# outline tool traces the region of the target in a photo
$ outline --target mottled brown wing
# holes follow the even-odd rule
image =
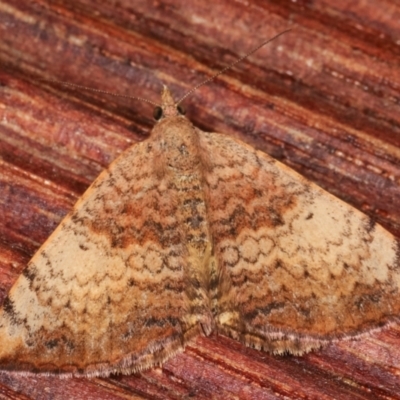
[[[219,273],[216,320],[219,331],[240,340],[248,345],[278,353],[287,352],[300,354],[336,338],[354,336],[381,326],[400,315],[400,277],[399,244],[393,236],[360,212],[311,183],[290,169],[267,155],[224,135],[212,133],[199,133],[205,168],[207,206],[209,221]]]
[[[188,316],[183,271],[185,264],[185,250],[182,246],[181,233],[174,216],[176,212],[176,193],[164,180],[162,174],[157,177],[153,167],[159,156],[149,140],[129,149],[100,175],[34,257],[12,288],[0,311],[0,369],[90,376],[107,375],[113,372],[137,371],[158,364],[183,346],[197,324]]]

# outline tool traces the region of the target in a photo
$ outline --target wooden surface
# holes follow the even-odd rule
[[[30,258],[101,170],[128,146],[147,137],[152,127],[152,107],[147,104],[48,84],[38,79],[55,79],[158,101],[162,83],[167,84],[178,97],[214,72],[269,37],[290,27],[294,28],[222,77],[193,94],[185,102],[188,117],[202,130],[224,132],[237,137],[277,158],[340,198],[371,216],[395,235],[400,236],[400,3],[392,1],[260,1],[201,0],[189,2],[183,0],[98,2],[87,0],[0,0],[0,302]],[[400,325],[393,326],[362,341],[340,342],[303,357],[277,357],[245,347],[233,340],[220,336],[202,337],[160,368],[136,375],[87,380],[0,375],[0,399],[233,399],[400,399]]]

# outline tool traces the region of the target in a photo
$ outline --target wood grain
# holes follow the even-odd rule
[[[0,2],[0,274],[2,299],[30,258],[101,170],[129,145],[146,137],[153,124],[151,106],[49,84],[38,79],[55,79],[158,101],[162,83],[166,83],[178,97],[191,87],[267,38],[291,26],[295,29],[264,48],[217,81],[204,87],[185,101],[188,116],[200,129],[231,134],[268,153],[375,219],[395,235],[400,236],[400,73],[398,68],[400,28],[398,21],[400,6],[392,1],[279,1],[242,1],[186,2],[174,0],[154,2],[124,1],[102,4],[92,1],[4,1]],[[102,380],[64,380],[0,375],[0,393],[3,398],[27,399],[204,398],[276,399],[281,398],[399,399],[400,337],[399,325],[388,330],[363,341],[335,344],[324,350],[302,357],[275,357],[247,348],[225,337],[200,338],[182,354],[167,362],[162,369],[155,369],[142,374]]]

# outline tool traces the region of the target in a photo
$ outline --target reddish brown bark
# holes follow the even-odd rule
[[[30,258],[101,170],[130,144],[145,138],[153,125],[151,105],[45,83],[39,79],[55,79],[158,101],[162,83],[167,84],[178,97],[214,72],[267,38],[289,27],[295,28],[186,100],[187,115],[200,129],[231,134],[271,154],[337,196],[373,217],[395,235],[400,236],[400,73],[398,68],[400,31],[400,5],[390,1],[248,1],[187,2],[176,0],[149,2],[123,0],[106,4],[92,1],[51,1],[2,0],[0,7],[0,276],[2,299]],[[182,354],[171,359],[163,367],[137,375],[90,380],[0,376],[0,393],[3,398],[111,399],[124,398],[225,398],[266,399],[289,398],[400,399],[400,328],[395,326],[361,341],[336,344],[303,357],[276,357],[247,348],[232,340],[222,337],[199,338]]]

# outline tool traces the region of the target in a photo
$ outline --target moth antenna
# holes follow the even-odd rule
[[[254,53],[262,47],[272,41],[276,39],[280,36],[292,30],[292,28],[286,30],[279,33],[271,38],[266,40],[256,47],[230,64],[225,67],[221,70],[197,85],[186,93],[175,105],[178,105],[191,94],[199,88],[204,85],[208,83],[227,71],[231,69],[236,65]]]
[[[75,84],[68,82],[56,80],[48,79],[40,79],[40,82],[41,81],[60,84],[65,86],[79,89],[93,92],[98,93],[109,95],[116,97],[123,98],[145,102],[157,107],[160,105],[156,103],[149,100],[145,98],[126,95],[122,95],[117,93],[92,88],[81,85]]]

